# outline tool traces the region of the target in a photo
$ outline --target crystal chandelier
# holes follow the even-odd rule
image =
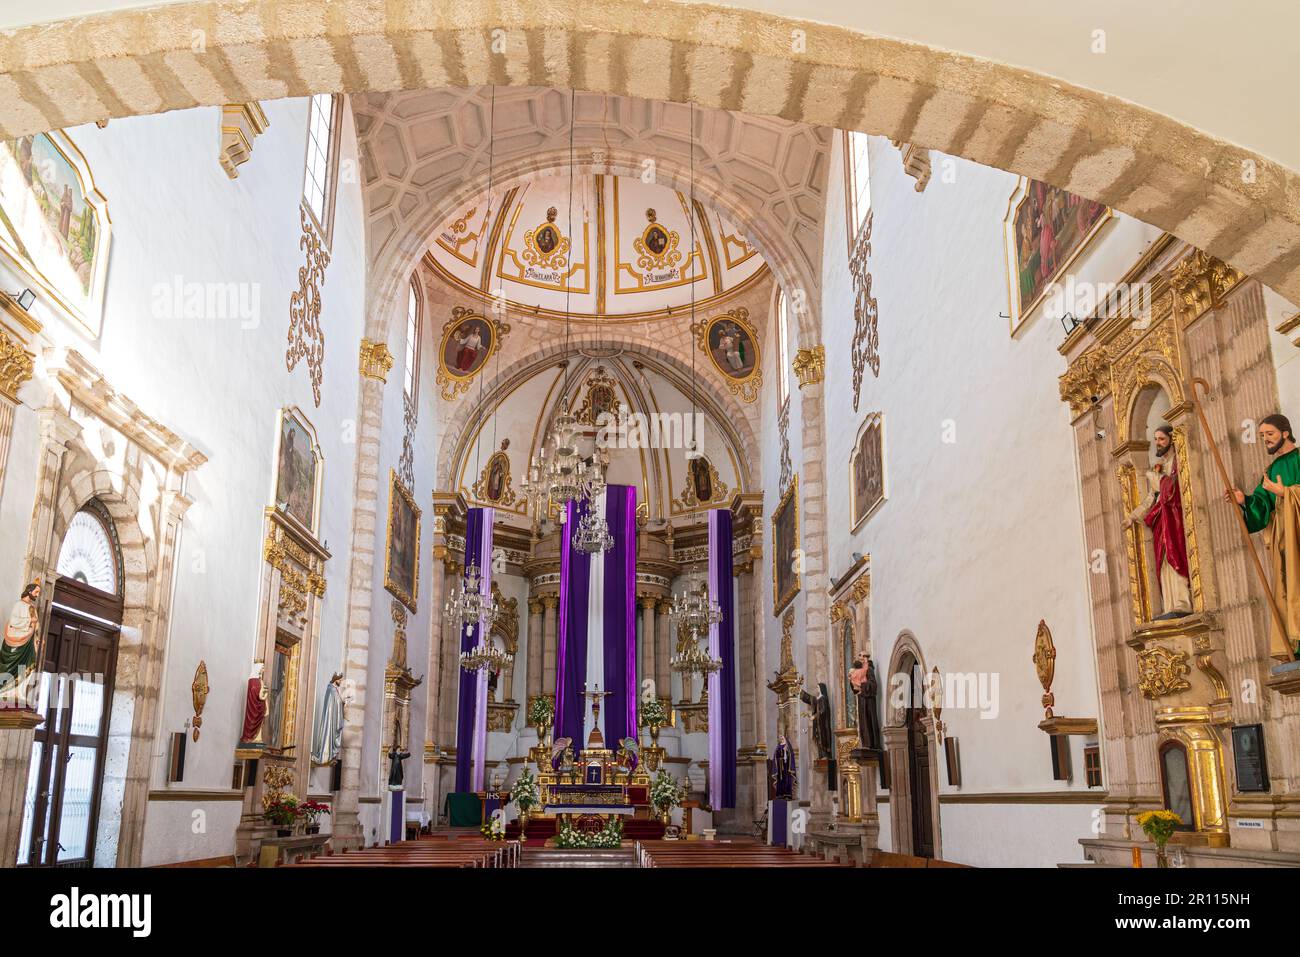
[[[487,637],[499,614],[497,603],[490,593],[485,596],[482,592],[482,577],[477,564],[471,563],[467,568],[463,580],[454,588],[445,605],[445,617],[458,634],[470,635],[475,627],[479,627],[479,641],[475,648],[460,654],[461,666],[468,671],[476,671],[488,668],[499,670],[512,662],[513,656],[494,647]]]
[[[573,538],[573,547],[584,554],[598,554],[607,551],[613,547],[614,541],[608,527],[608,522],[593,509],[588,509],[578,523]]]
[[[674,597],[669,610],[670,619],[692,637],[685,651],[676,655],[671,659],[672,670],[680,672],[707,675],[719,670],[723,664],[720,660],[712,657],[701,646],[701,639],[707,635],[711,627],[721,622],[722,614],[720,605],[709,598],[706,586],[700,582],[696,587],[689,587]]]

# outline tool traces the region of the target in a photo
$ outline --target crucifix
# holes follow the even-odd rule
[[[597,683],[595,691],[588,691],[585,681],[582,696],[591,700],[593,726],[592,731],[588,738],[588,747],[603,747],[603,737],[599,729],[599,717],[602,699],[612,694],[612,692],[601,692]],[[592,743],[593,739],[597,740],[597,744]]]

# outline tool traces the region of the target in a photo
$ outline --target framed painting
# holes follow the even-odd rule
[[[747,308],[733,309],[693,326],[699,348],[707,354],[714,367],[725,379],[731,392],[746,402],[755,402],[762,382],[761,359],[755,327],[749,322]]]
[[[796,554],[799,548],[798,478],[796,474],[772,514],[772,559],[773,563],[774,615],[779,615],[793,600],[801,589],[801,575],[796,569]]]
[[[886,499],[884,471],[883,425],[883,414],[878,412],[867,416],[859,430],[851,456],[850,465],[850,512],[853,531],[857,531],[867,519]]]
[[[419,547],[421,513],[411,493],[400,481],[395,470],[390,470],[390,499],[388,519],[384,584],[386,589],[400,601],[414,614],[417,610]]]
[[[274,503],[277,509],[291,518],[315,537],[318,531],[321,472],[321,455],[314,429],[299,409],[293,407],[280,410],[277,443]]]
[[[96,187],[87,162],[66,133],[55,131],[0,141],[0,252],[55,308],[93,337],[99,335],[111,236],[111,225],[106,200]]]
[[[1022,177],[1010,199],[1004,225],[1004,240],[1008,275],[1010,324],[1013,335],[1043,300],[1053,283],[1070,265],[1111,217],[1111,210],[1103,204],[1088,200],[1043,182]]]
[[[444,399],[452,399],[459,393],[467,392],[472,381],[498,347],[501,336],[509,330],[509,326],[489,319],[468,309],[456,306],[451,320],[444,326],[438,354],[439,367],[437,381]]]

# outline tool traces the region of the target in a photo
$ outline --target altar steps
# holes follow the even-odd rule
[[[608,868],[638,868],[635,848],[626,846],[618,849],[585,849],[559,850],[526,845],[521,854],[519,866],[523,868],[576,868],[585,869]]]
[[[665,826],[660,821],[632,818],[624,818],[623,841],[627,842],[661,840],[664,835]],[[537,818],[529,821],[527,833],[527,844],[540,844],[555,836],[557,827],[555,818]],[[517,840],[520,835],[518,820],[507,823],[506,836],[508,840]]]

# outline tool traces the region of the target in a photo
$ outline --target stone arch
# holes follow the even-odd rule
[[[915,674],[923,681],[929,673],[921,645],[913,632],[906,629],[900,632],[890,653],[886,684],[887,704],[885,725],[882,730],[890,771],[890,821],[893,851],[916,854],[912,831],[912,815],[913,787],[909,773],[912,759],[904,709],[896,706],[897,677],[914,662]],[[930,814],[935,859],[941,857],[941,835],[938,778],[938,762],[941,752],[935,731],[933,711],[927,707],[927,716],[921,719],[927,726]],[[908,681],[914,680],[914,675],[908,675]]]
[[[436,483],[439,488],[449,488],[457,471],[455,467],[466,450],[469,437],[473,435],[479,423],[489,417],[500,398],[523,378],[534,370],[563,358],[581,358],[581,350],[601,350],[621,347],[627,343],[606,331],[586,332],[579,331],[566,342],[557,341],[525,355],[501,370],[485,383],[481,400],[468,401],[468,397],[459,402],[444,430],[437,457]],[[735,451],[758,448],[758,439],[736,400],[705,375],[696,378],[702,402]],[[667,352],[637,344],[637,357],[645,359],[660,371],[670,370],[682,376],[688,376],[691,370],[680,358]],[[745,488],[752,488],[756,478],[739,458]]]
[[[660,6],[650,18],[637,0],[612,0],[596,5],[555,0],[507,7],[481,0],[458,5],[454,17],[415,0],[391,0],[379,14],[372,0],[225,0],[216,4],[189,0],[155,8],[121,11],[16,28],[4,38],[5,93],[0,110],[0,135],[6,138],[120,116],[333,91],[352,92],[482,84],[564,86],[705,105],[878,134],[1046,181],[1159,226],[1259,279],[1297,303],[1300,298],[1300,173],[1145,107],[1034,72],[922,44],[771,14],[692,2]],[[807,38],[800,52],[792,53],[789,38],[796,28]],[[499,54],[491,44],[502,35],[507,41]],[[196,30],[204,46],[195,52]]]

